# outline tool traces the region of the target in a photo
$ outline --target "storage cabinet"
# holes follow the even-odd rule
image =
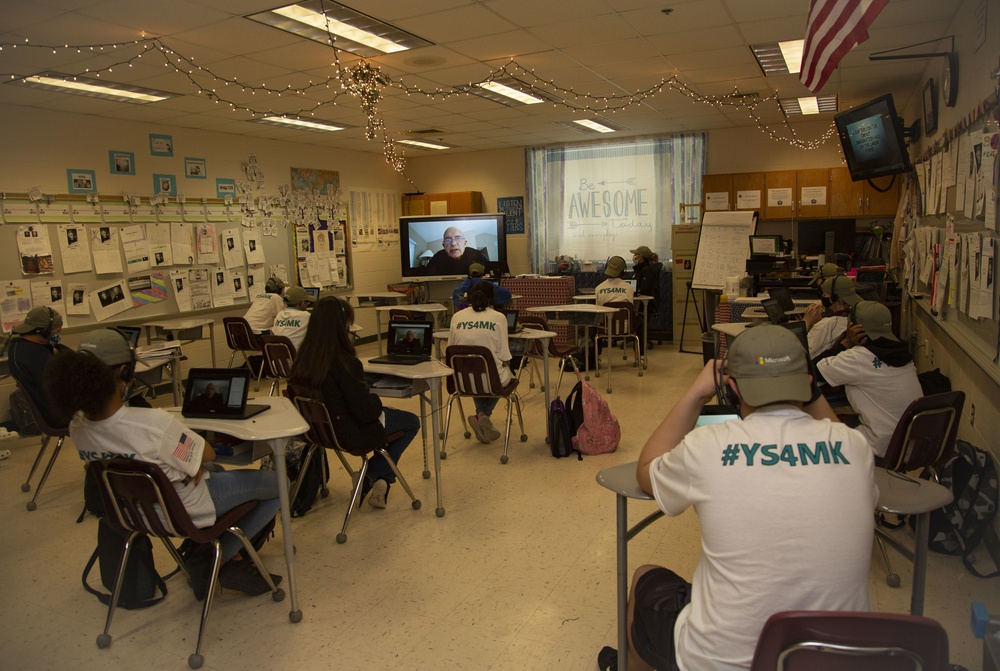
[[[831,190],[830,215],[848,217],[891,217],[895,215],[899,199],[900,181],[899,177],[883,177],[873,180],[874,184],[885,191],[879,191],[866,181],[851,182],[849,170],[845,167],[831,169]]]
[[[473,191],[427,194],[404,195],[402,201],[402,211],[405,216],[440,214],[465,214],[486,212],[485,201],[481,192]]]
[[[772,171],[765,174],[765,203],[763,218],[768,220],[785,219],[790,219],[795,216],[794,205],[796,194],[796,173],[792,171]]]

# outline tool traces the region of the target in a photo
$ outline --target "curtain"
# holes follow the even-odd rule
[[[529,255],[533,273],[546,273],[553,270],[555,256],[568,255],[582,262],[591,261],[602,263],[611,255],[619,255],[630,261],[630,250],[642,245],[650,247],[664,262],[671,258],[671,226],[680,222],[680,203],[700,202],[706,157],[707,134],[697,133],[634,141],[558,147],[530,147],[526,149],[527,200],[530,219]]]

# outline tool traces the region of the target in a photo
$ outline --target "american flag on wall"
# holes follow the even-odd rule
[[[193,446],[193,437],[186,433],[182,433],[176,448],[173,453],[174,457],[181,461],[187,462],[190,461],[191,450]]]
[[[843,57],[856,45],[868,40],[867,30],[884,7],[888,4],[888,0],[811,0],[807,24],[800,75],[800,81],[814,93],[820,90]]]

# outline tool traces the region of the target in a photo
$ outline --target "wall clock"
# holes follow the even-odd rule
[[[923,104],[924,130],[927,137],[935,132],[937,128],[937,118],[938,114],[937,101],[937,93],[934,79],[930,78],[924,86],[922,100]]]
[[[958,55],[954,51],[945,55],[946,59],[942,79],[942,97],[945,105],[949,107],[954,107],[956,103],[957,97],[959,71],[958,68]]]

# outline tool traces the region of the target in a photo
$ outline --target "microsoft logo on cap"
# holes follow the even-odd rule
[[[758,365],[773,364],[789,362],[791,359],[791,357],[787,355],[780,358],[759,356],[755,358],[755,363]]]

